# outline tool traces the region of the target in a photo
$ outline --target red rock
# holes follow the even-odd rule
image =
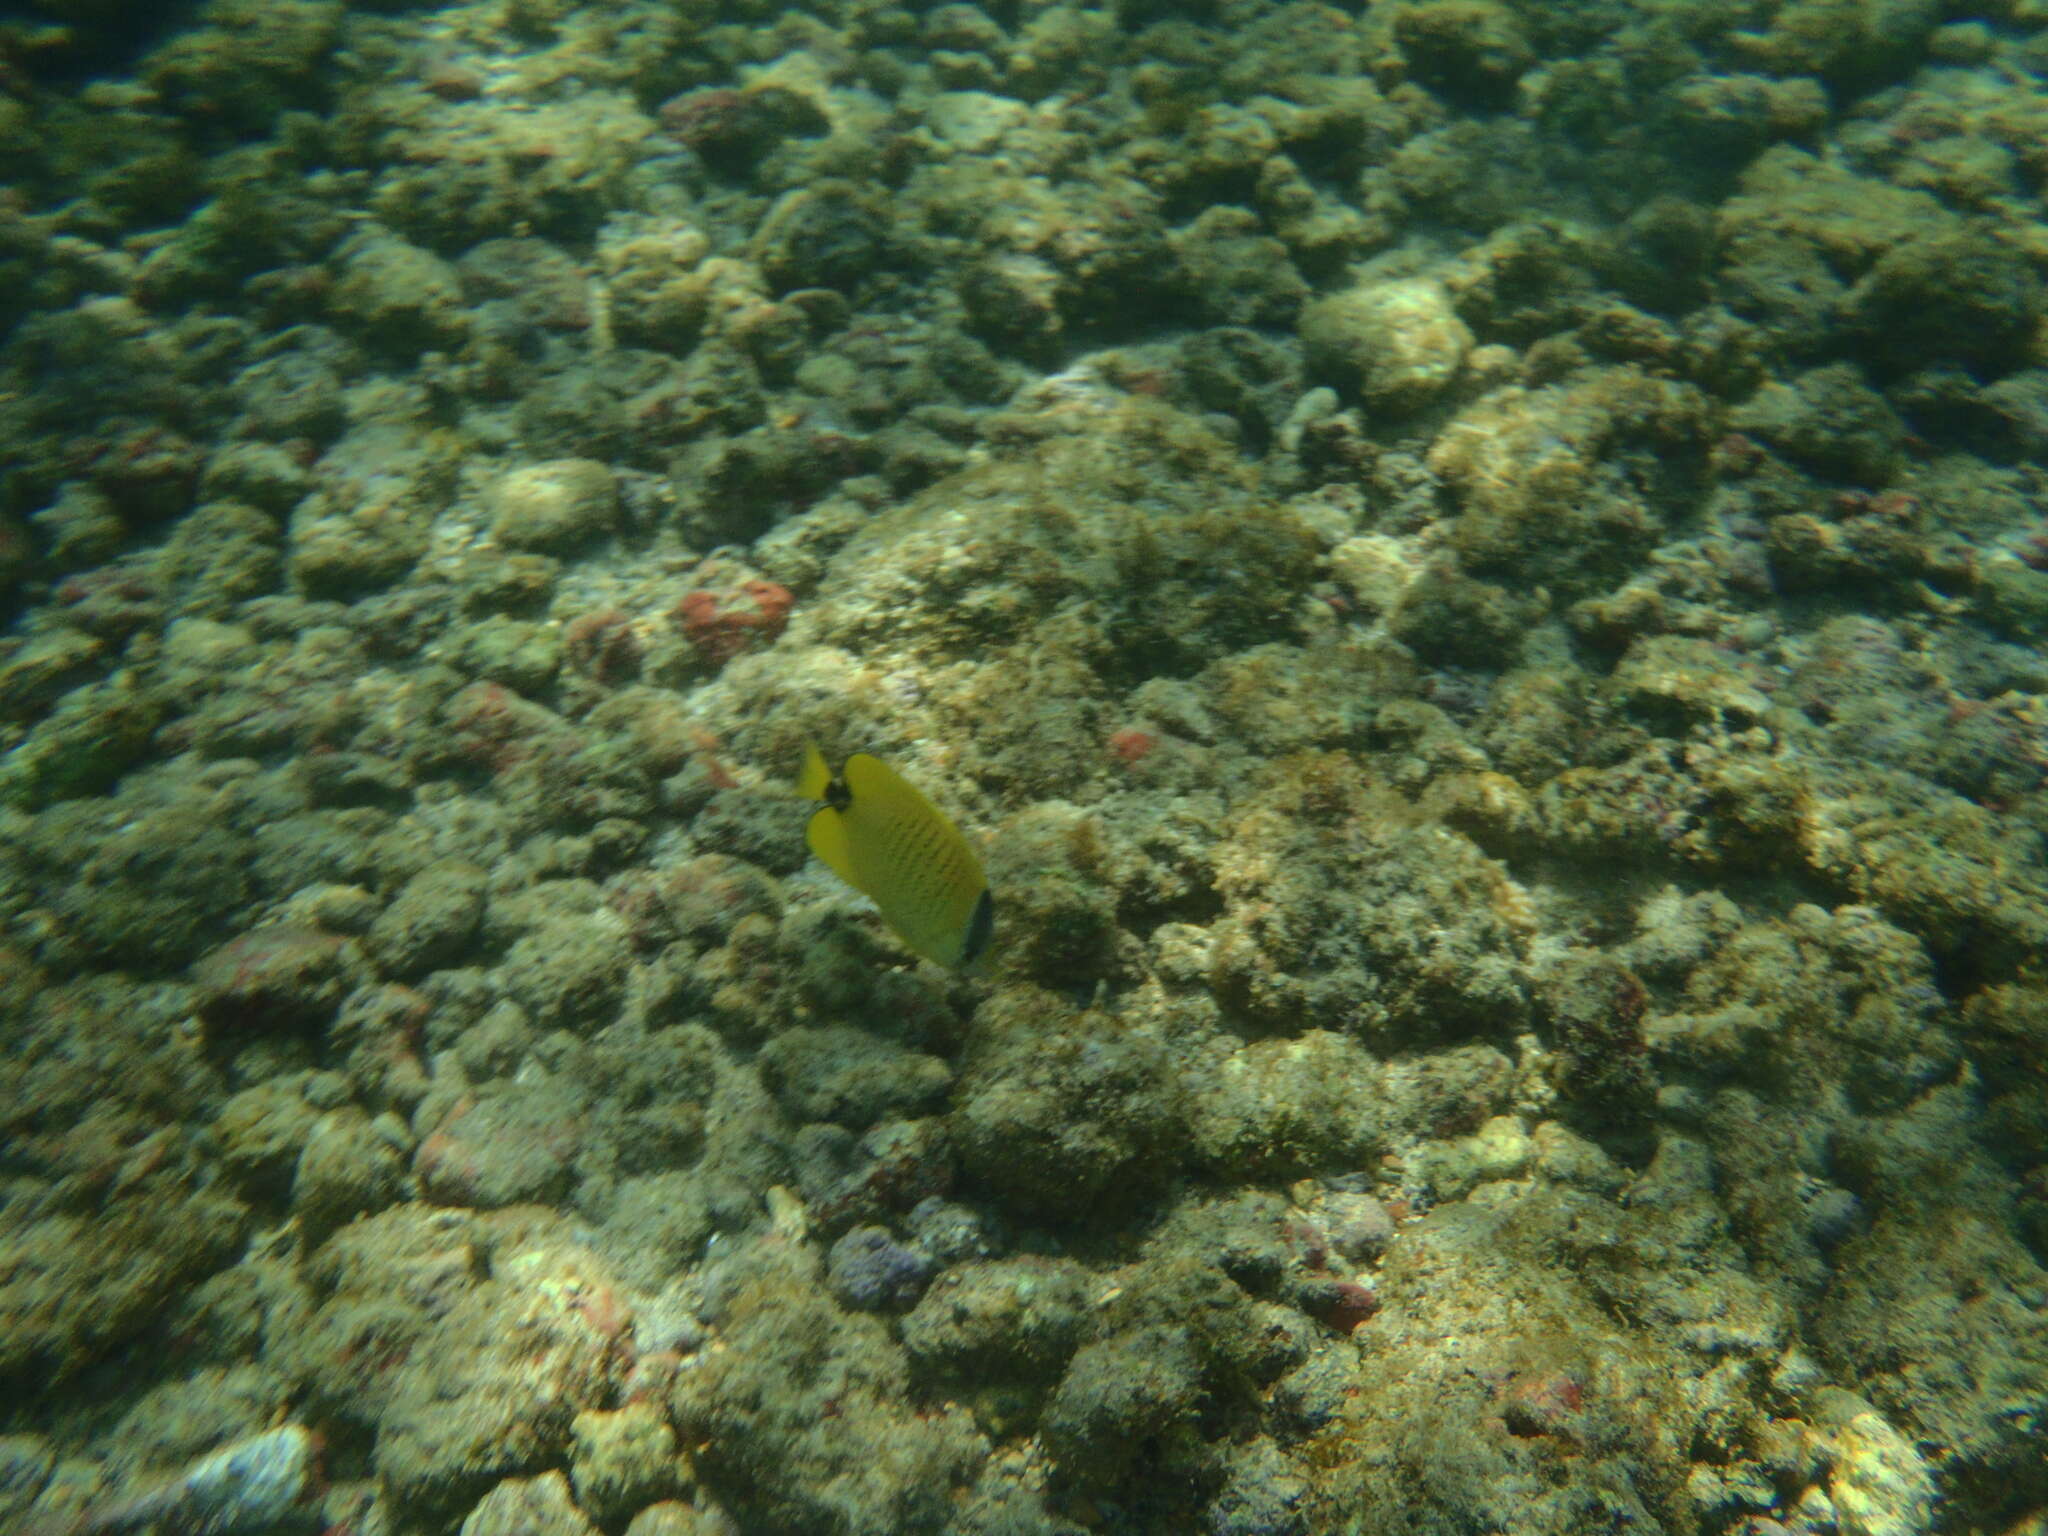
[[[1350,1282],[1330,1282],[1316,1286],[1304,1302],[1304,1309],[1327,1326],[1341,1333],[1348,1333],[1375,1315],[1380,1306],[1376,1293],[1366,1286]]]
[[[1108,739],[1109,752],[1125,767],[1135,766],[1151,754],[1159,744],[1159,737],[1151,732],[1133,728],[1115,731]]]
[[[703,588],[684,595],[671,614],[694,649],[714,666],[721,666],[738,654],[770,644],[784,630],[795,598],[786,588],[758,579],[740,583],[737,593],[720,594]]]

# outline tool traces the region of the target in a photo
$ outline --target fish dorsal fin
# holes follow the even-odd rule
[[[832,774],[821,752],[814,743],[807,743],[805,761],[796,784],[796,792],[804,798],[823,801],[828,798],[832,781]]]

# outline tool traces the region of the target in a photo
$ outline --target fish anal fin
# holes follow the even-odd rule
[[[866,890],[858,876],[850,848],[843,813],[829,805],[819,808],[809,819],[806,830],[806,841],[811,851],[841,879],[858,890]]]

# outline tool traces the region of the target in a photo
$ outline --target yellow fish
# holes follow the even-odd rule
[[[987,949],[993,932],[993,904],[978,856],[950,819],[911,784],[871,754],[854,753],[835,777],[815,745],[809,746],[797,789],[803,797],[824,802],[809,820],[806,836],[810,849],[843,880],[872,899],[891,928],[917,954],[944,966],[969,965]]]

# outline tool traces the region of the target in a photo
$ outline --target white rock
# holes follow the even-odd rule
[[[1931,1529],[1935,1498],[1933,1478],[1915,1447],[1875,1411],[1857,1414],[1833,1434],[1834,1461],[1828,1487],[1842,1536],[1921,1536]]]

